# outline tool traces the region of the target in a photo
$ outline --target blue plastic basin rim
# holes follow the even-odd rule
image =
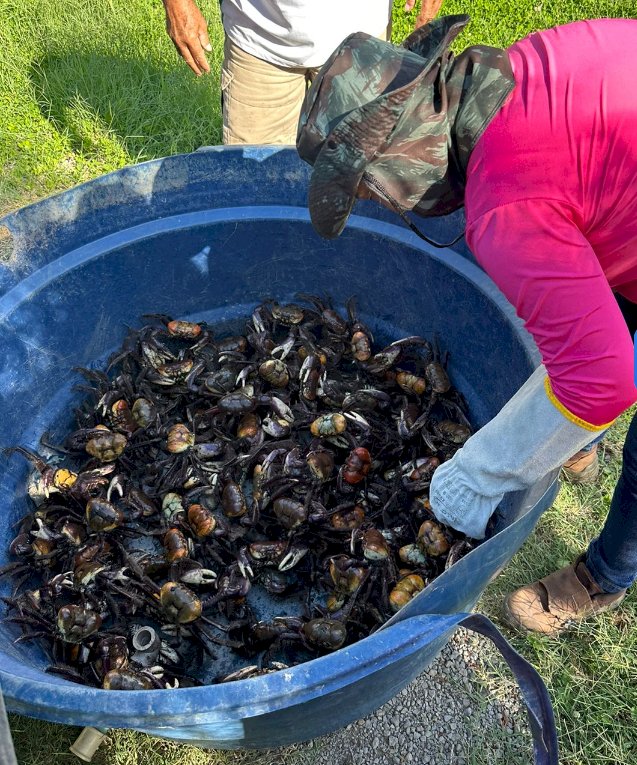
[[[23,278],[20,282],[0,297],[0,321],[4,320],[28,297],[69,271],[95,258],[129,244],[167,232],[183,229],[190,229],[216,223],[228,223],[246,221],[271,220],[311,222],[307,208],[280,205],[272,206],[264,205],[210,209],[152,220],[110,234],[71,251]],[[357,215],[351,215],[348,224],[351,228],[379,235],[415,249],[425,251],[429,257],[444,263],[457,273],[462,275],[479,288],[509,321],[520,327],[521,323],[514,310],[489,277],[478,267],[451,249],[438,250],[417,239],[409,229],[389,223]],[[520,336],[528,356],[535,367],[538,362],[537,350],[530,336],[523,332]]]
[[[203,724],[217,721],[245,719],[248,708],[251,716],[260,715],[307,701],[355,682],[414,653],[431,642],[430,632],[435,631],[435,638],[448,637],[464,614],[415,616],[397,624],[390,630],[379,632],[345,649],[270,675],[224,684],[166,691],[113,692],[58,680],[52,685],[39,680],[23,679],[1,670],[0,679],[8,708],[13,700],[26,703],[32,708],[55,709],[61,720],[65,710],[76,713],[82,709],[90,710],[91,715],[108,717],[106,724],[122,727],[137,727],[141,724],[148,724],[148,715],[153,715],[153,726],[162,724],[161,719],[165,716],[167,725],[178,727],[180,717],[187,725]],[[39,702],[37,691],[39,686],[46,698]],[[373,650],[378,644],[381,650]]]

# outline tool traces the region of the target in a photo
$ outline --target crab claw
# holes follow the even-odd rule
[[[180,658],[178,654],[167,642],[162,640],[160,644],[160,656],[167,661],[175,665],[179,663]]]
[[[125,572],[129,570],[127,566],[124,566],[119,568],[115,572],[111,577],[112,581],[116,582],[127,583],[131,579]]]
[[[235,384],[238,388],[239,386],[244,387],[251,372],[254,371],[255,367],[254,365],[247,365],[240,371],[236,378]]]
[[[120,475],[115,475],[111,480],[108,487],[107,492],[107,501],[110,502],[112,493],[115,491],[118,493],[120,498],[122,498],[124,494],[124,487]]]
[[[367,430],[371,429],[369,422],[363,417],[359,414],[355,412],[343,412],[344,416],[355,424],[364,429]]]
[[[272,349],[270,355],[274,357],[280,355],[281,360],[286,358],[289,354],[294,346],[294,344],[296,339],[294,335],[289,335],[287,339],[280,345]]]
[[[214,570],[205,568],[197,562],[188,558],[184,558],[173,563],[171,567],[171,577],[176,581],[190,585],[209,585],[214,583],[218,577]]]
[[[31,534],[33,537],[45,540],[51,540],[55,538],[55,536],[46,526],[40,518],[35,519],[38,527],[38,531],[31,531]]]
[[[280,399],[272,395],[270,402],[271,408],[279,418],[281,418],[291,424],[294,422],[294,416],[292,410]]]
[[[246,548],[242,548],[239,552],[237,556],[237,563],[239,571],[242,577],[254,577],[254,572],[252,568],[250,559],[247,552]]]
[[[97,404],[96,408],[98,409],[102,416],[106,416],[108,414],[110,405],[113,403],[113,391],[107,391],[100,399]]]
[[[304,384],[308,378],[310,373],[317,365],[318,361],[316,356],[309,354],[304,360],[301,366],[298,377],[301,384]]]
[[[308,550],[307,546],[293,545],[284,557],[280,561],[277,566],[278,570],[283,572],[294,568],[303,557],[307,554]]]
[[[34,470],[29,477],[27,487],[28,494],[37,506],[41,505],[45,500],[49,499],[50,494],[60,490],[52,484],[50,476],[43,476],[38,470]]]
[[[180,577],[180,581],[187,584],[204,585],[208,585],[214,583],[217,578],[217,573],[210,569],[201,568],[199,569],[194,569],[184,574]]]

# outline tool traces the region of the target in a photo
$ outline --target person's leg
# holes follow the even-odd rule
[[[299,114],[306,88],[305,69],[286,69],[261,60],[243,51],[226,37],[221,78],[223,101],[223,144],[295,144]]]
[[[276,66],[243,51],[226,36],[224,46],[224,61],[222,66],[221,81],[223,120],[223,144],[295,144],[299,117],[305,93],[319,69],[289,68]],[[391,23],[378,35],[380,39],[388,40],[391,32]]]
[[[596,583],[606,592],[613,593],[625,590],[637,580],[637,416],[634,416],[630,425],[624,446],[622,470],[614,492],[608,516],[599,537],[590,543],[586,556],[586,565]]]

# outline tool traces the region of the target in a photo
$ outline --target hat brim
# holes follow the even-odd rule
[[[385,143],[398,118],[395,113],[379,100],[362,106],[343,119],[326,140],[315,162],[309,186],[308,197],[309,210],[313,226],[320,235],[329,239],[337,238],[345,226],[355,201],[358,188],[368,165],[375,154]],[[367,127],[363,136],[363,126]]]

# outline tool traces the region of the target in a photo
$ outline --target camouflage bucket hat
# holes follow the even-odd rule
[[[363,33],[356,33],[345,39],[320,70],[305,98],[297,135],[297,149],[301,158],[314,165],[309,190],[309,210],[314,228],[325,238],[335,238],[341,233],[353,206],[359,185],[370,165],[374,165],[374,176],[391,185],[391,169],[383,173],[383,163],[387,166],[389,154],[420,156],[426,164],[446,168],[448,135],[446,103],[434,103],[433,87],[445,63],[451,56],[447,48],[470,19],[465,15],[440,17],[418,31],[418,53],[379,40]],[[401,201],[407,209],[412,209],[439,174],[437,169],[431,174],[423,171],[423,163],[416,163],[401,181]],[[415,109],[422,111],[424,105],[426,113],[410,120],[406,131],[400,131],[401,118]],[[427,131],[419,131],[417,125],[427,119]],[[418,90],[417,104],[409,105]]]
[[[455,57],[448,47],[470,18],[465,15],[443,17],[415,30],[399,48],[360,33],[347,38],[324,65],[306,96],[299,123],[296,146],[301,157],[314,166],[309,189],[309,207],[313,225],[320,235],[332,239],[340,234],[351,211],[359,188],[363,186],[372,198],[394,209],[417,235],[436,246],[443,246],[420,233],[406,215],[407,210],[424,217],[449,214],[463,205],[467,166],[475,144],[514,88],[515,82],[507,50],[485,46],[471,46]]]

